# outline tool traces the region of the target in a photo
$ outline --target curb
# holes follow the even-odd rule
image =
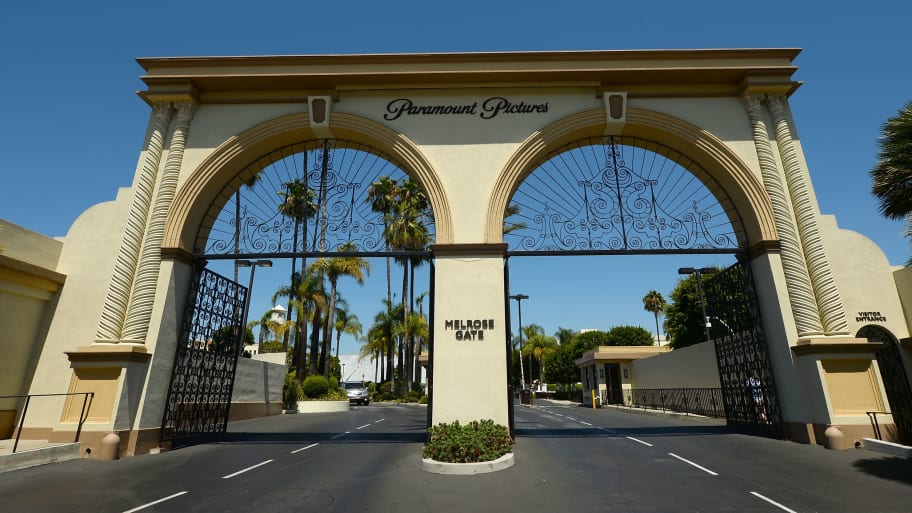
[[[421,469],[430,473],[450,475],[471,475],[494,472],[506,469],[513,466],[515,462],[514,453],[509,453],[493,461],[473,463],[453,463],[441,462],[425,458],[421,459]]]
[[[912,447],[885,441],[868,438],[863,438],[863,445],[865,449],[888,454],[895,456],[903,457],[908,459],[912,459]]]
[[[0,473],[8,472],[50,463],[56,463],[80,458],[80,445],[77,443],[68,443],[61,445],[31,450],[4,455],[0,459]]]

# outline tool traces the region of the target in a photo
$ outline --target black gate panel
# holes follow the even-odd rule
[[[903,364],[899,346],[897,340],[886,329],[872,325],[863,327],[858,333],[856,337],[884,343],[882,348],[876,352],[876,358],[887,397],[890,404],[889,409],[892,414],[897,431],[899,442],[905,445],[912,445],[912,390]]]
[[[711,337],[714,341],[728,427],[735,431],[779,438],[783,438],[782,415],[767,345],[761,325],[760,313],[748,264],[739,262],[725,270],[711,275],[704,279],[704,292]]]
[[[242,344],[244,303],[248,300],[247,289],[233,281],[201,267],[197,272],[189,294],[184,323],[178,340],[162,423],[161,440],[171,440],[205,438],[222,435],[226,430],[236,367]]]

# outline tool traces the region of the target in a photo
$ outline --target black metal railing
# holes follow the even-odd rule
[[[84,395],[83,402],[76,431],[74,443],[78,443],[81,434],[81,430],[84,423],[94,397],[94,392],[79,392],[75,393],[37,394],[0,396],[0,399],[20,399],[25,398],[25,402],[19,420],[12,452],[15,453],[17,449],[25,418],[27,414],[29,405],[32,397],[52,397]]]
[[[897,432],[896,436],[900,439],[900,443],[907,444],[912,443],[912,440],[908,440],[901,428],[904,422],[902,421],[909,422],[910,415],[906,413],[882,411],[867,411],[866,413],[870,419],[875,436],[877,440],[882,440],[882,435],[877,415],[888,415],[892,416],[893,422],[896,428]]]
[[[664,411],[671,411],[720,418],[724,418],[725,414],[721,388],[673,388],[651,389],[633,389],[625,390],[626,398],[625,404],[631,407]]]

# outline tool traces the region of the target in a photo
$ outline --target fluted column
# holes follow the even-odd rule
[[[758,156],[763,182],[770,199],[777,231],[779,235],[783,267],[790,304],[796,324],[799,337],[819,336],[824,333],[822,325],[801,246],[791,216],[791,208],[781,178],[777,162],[771,148],[768,129],[764,120],[760,94],[749,94],[742,97],[751,123],[753,139]]]
[[[154,124],[148,141],[145,159],[135,188],[125,230],[115,262],[112,276],[96,333],[96,342],[116,343],[120,341],[125,317],[141,249],[151,202],[163,149],[164,138],[171,118],[171,103],[155,103],[153,107]]]
[[[190,124],[195,106],[190,102],[177,105],[178,113],[168,150],[166,162],[143,243],[142,251],[126,315],[122,337],[125,342],[141,343],[145,341],[153,308],[161,261],[161,247],[168,213],[176,191]]]
[[[786,98],[781,95],[770,95],[767,99],[773,124],[775,128],[776,138],[785,173],[786,182],[794,211],[801,243],[823,325],[824,332],[828,335],[848,334],[848,328],[844,306],[834,280],[818,226],[816,212],[812,204],[811,198],[786,115]]]

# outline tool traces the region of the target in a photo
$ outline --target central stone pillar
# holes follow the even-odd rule
[[[435,262],[433,298],[434,306],[433,331],[434,341],[431,355],[432,377],[432,424],[447,423],[457,420],[461,423],[489,419],[500,425],[509,426],[509,395],[507,373],[507,345],[504,278],[504,257],[507,244],[447,244],[432,246]]]

